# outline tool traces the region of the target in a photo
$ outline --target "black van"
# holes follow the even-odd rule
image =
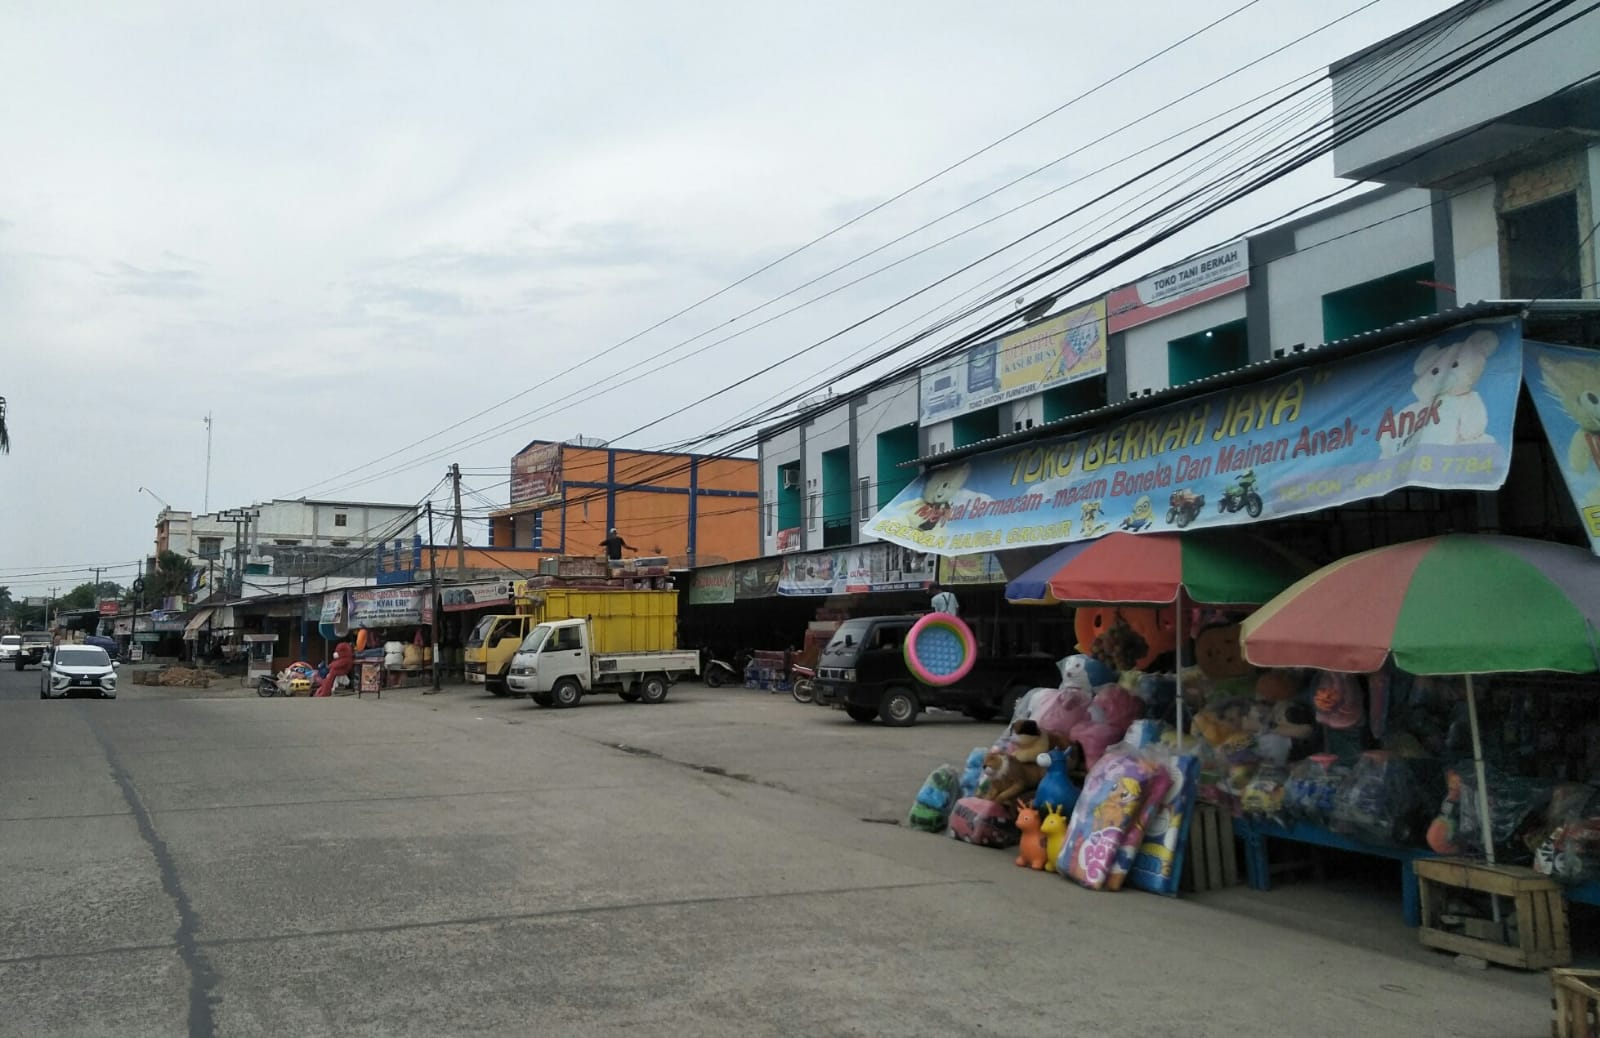
[[[887,726],[911,726],[922,710],[931,707],[962,712],[978,720],[988,720],[1000,714],[1009,717],[1017,699],[1035,687],[1058,687],[1061,678],[1054,659],[1045,656],[988,658],[981,653],[970,673],[955,685],[940,687],[926,685],[913,676],[904,659],[902,644],[918,616],[888,616],[848,619],[837,630],[819,658],[816,683],[817,702],[844,708],[852,719],[864,723],[880,717]]]

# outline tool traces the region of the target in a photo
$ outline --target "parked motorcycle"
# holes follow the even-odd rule
[[[1167,515],[1167,523],[1183,529],[1197,518],[1203,509],[1205,502],[1204,495],[1195,493],[1186,488],[1180,488],[1171,495],[1169,502],[1170,506]]]
[[[815,669],[796,664],[792,664],[790,670],[791,691],[794,699],[798,702],[808,704],[815,701]]]
[[[1219,513],[1232,513],[1243,509],[1252,518],[1258,518],[1263,510],[1263,501],[1256,489],[1257,478],[1252,469],[1248,470],[1239,476],[1236,482],[1225,489],[1219,504]]]
[[[710,655],[703,669],[703,680],[708,687],[718,688],[728,685],[744,685],[746,666],[752,653],[747,650],[728,661]]]

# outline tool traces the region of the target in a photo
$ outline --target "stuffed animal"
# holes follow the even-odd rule
[[[1079,654],[1064,658],[1057,664],[1062,676],[1060,690],[1076,689],[1089,694],[1099,686],[1115,680],[1115,675],[1105,664],[1090,656]]]
[[[975,795],[984,776],[984,762],[988,751],[980,747],[972,750],[968,756],[960,784],[960,797],[970,797]]]
[[[1065,739],[1070,738],[1072,731],[1089,718],[1092,700],[1089,693],[1074,687],[1062,690],[1043,690],[1035,700],[1032,718],[1042,732],[1048,736]]]
[[[327,674],[316,692],[316,697],[327,697],[332,695],[334,687],[338,684],[340,678],[348,680],[354,666],[354,652],[348,643],[342,642],[335,646],[332,659],[328,666]]]
[[[1089,707],[1089,719],[1095,723],[1108,724],[1123,731],[1144,713],[1144,703],[1119,685],[1113,683],[1098,686]]]
[[[1051,748],[1049,740],[1033,721],[1021,721],[1012,727],[1012,747],[1007,752],[991,753],[985,760],[985,765],[993,772],[993,786],[985,798],[995,803],[1009,804],[1026,792],[1035,788],[1045,772],[1036,759]]]
[[[1034,870],[1043,870],[1046,860],[1046,846],[1045,839],[1041,832],[1041,820],[1038,811],[1027,801],[1020,801],[1018,815],[1015,823],[1020,833],[1020,852],[1014,863],[1020,867],[1028,867]]]
[[[1148,667],[1160,656],[1173,650],[1176,645],[1175,615],[1173,608],[1108,606],[1081,606],[1074,610],[1074,631],[1078,651],[1099,657],[1110,666],[1122,670]],[[1135,638],[1142,639],[1146,647],[1144,655],[1129,665],[1123,659],[1121,667],[1102,654],[1095,646],[1105,649],[1113,645],[1134,646],[1136,641],[1119,632],[1106,642],[1100,642],[1101,637],[1110,634],[1112,628],[1119,625],[1131,632]]]
[[[1243,733],[1245,718],[1250,709],[1250,701],[1242,699],[1229,699],[1215,702],[1193,717],[1192,729],[1213,747],[1219,747]]]
[[[1056,872],[1059,857],[1066,838],[1067,816],[1063,807],[1050,807],[1048,814],[1042,821],[1040,830],[1046,841],[1046,856],[1045,869],[1049,872]]]
[[[1089,654],[1117,673],[1133,669],[1138,666],[1149,656],[1150,648],[1146,639],[1134,630],[1120,615],[1113,624],[1093,640]]]
[[[1067,769],[1071,751],[1067,749],[1053,749],[1038,757],[1037,763],[1046,770],[1037,787],[1032,803],[1047,810],[1054,808],[1070,812],[1075,805],[1080,791],[1071,781]]]
[[[1394,424],[1392,431],[1380,423],[1378,433],[1380,448],[1387,457],[1419,444],[1448,445],[1494,443],[1488,432],[1488,411],[1475,387],[1500,341],[1494,332],[1480,328],[1459,342],[1446,345],[1431,344],[1420,351],[1413,367],[1416,378],[1412,388],[1416,401],[1406,406],[1401,416],[1389,418]],[[1408,413],[1412,421],[1400,420]]]
[[[1257,678],[1254,691],[1257,700],[1272,703],[1278,703],[1294,698],[1302,683],[1295,671],[1284,669],[1270,669],[1262,672]]]

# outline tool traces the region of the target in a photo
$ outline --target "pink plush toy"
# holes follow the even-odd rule
[[[1118,684],[1106,684],[1097,688],[1089,708],[1090,721],[1107,724],[1124,731],[1131,723],[1142,715],[1144,707],[1142,701]]]
[[[1067,740],[1074,729],[1089,718],[1091,699],[1088,694],[1075,688],[1060,690],[1042,690],[1034,702],[1032,716],[1042,732]]]

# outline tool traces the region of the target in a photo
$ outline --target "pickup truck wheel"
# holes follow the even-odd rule
[[[484,683],[486,690],[498,697],[505,697],[510,694],[509,689],[503,677],[487,677]]]
[[[666,678],[659,674],[650,674],[645,677],[638,687],[641,702],[652,705],[661,703],[667,696],[669,688]]]
[[[562,708],[569,708],[577,706],[581,700],[582,690],[578,682],[568,677],[557,682],[552,691],[551,697],[555,706]]]
[[[637,690],[629,689],[618,693],[620,699],[627,702],[637,702],[641,699],[640,694]]]
[[[22,672],[25,668],[25,662],[23,658],[19,657],[14,662],[14,667],[17,672]]]
[[[884,693],[879,705],[878,713],[885,725],[898,727],[909,726],[915,722],[920,706],[914,693],[905,688],[891,688]]]
[[[878,712],[875,708],[852,705],[846,705],[846,714],[854,721],[862,723],[869,723],[877,718]]]

